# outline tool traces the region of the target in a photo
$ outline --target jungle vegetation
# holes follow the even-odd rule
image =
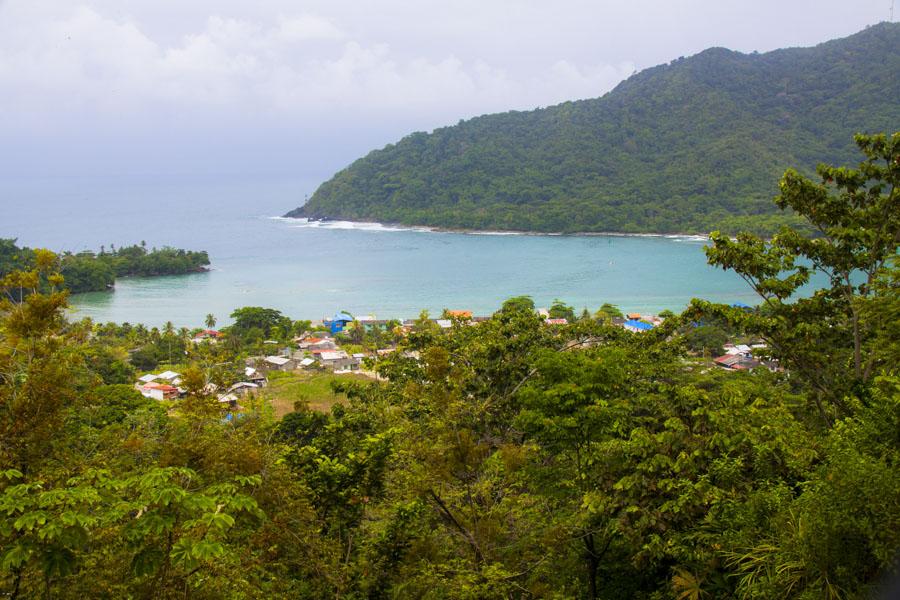
[[[269,406],[250,397],[231,413],[207,393],[207,385],[237,367],[258,333],[285,337],[310,325],[258,307],[236,311],[236,324],[223,341],[192,346],[179,356],[186,398],[163,402],[144,398],[119,378],[134,344],[151,344],[162,351],[174,331],[148,332],[64,319],[67,293],[55,254],[39,248],[27,268],[13,270],[2,279],[0,305],[0,593],[9,598],[587,598],[689,599],[716,598],[872,598],[885,575],[896,574],[900,537],[900,333],[900,134],[856,137],[865,160],[856,168],[820,166],[815,180],[791,169],[781,178],[777,205],[804,220],[804,229],[785,227],[772,237],[713,235],[709,263],[739,273],[761,296],[758,310],[697,301],[650,332],[633,333],[612,325],[612,305],[563,325],[547,326],[526,297],[511,298],[488,320],[472,326],[461,317],[447,330],[422,317],[392,353],[373,362],[380,380],[338,382],[335,389],[347,399],[327,413],[309,410],[299,397],[294,411],[277,420]],[[688,349],[722,343],[709,331],[692,335],[701,326],[764,339],[764,353],[782,368],[732,372],[710,366]],[[802,296],[797,293],[813,269],[828,274],[826,287]]]

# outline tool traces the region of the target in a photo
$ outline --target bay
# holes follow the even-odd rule
[[[157,326],[171,320],[176,326],[199,327],[208,312],[225,325],[232,310],[245,305],[277,308],[293,318],[319,319],[340,310],[386,318],[412,318],[425,309],[435,316],[444,308],[473,310],[476,314],[489,314],[511,295],[531,295],[538,306],[549,306],[556,297],[576,307],[594,310],[605,301],[617,304],[624,310],[655,313],[663,309],[682,310],[694,296],[716,301],[754,303],[755,297],[738,277],[706,265],[702,241],[692,237],[523,235],[444,232],[372,224],[314,223],[277,218],[313,191],[321,178],[257,176],[166,176],[19,179],[0,182],[4,218],[0,230],[1,237],[17,237],[21,244],[61,250],[95,249],[144,241],[150,246],[166,245],[209,252],[213,267],[209,272],[171,277],[118,279],[115,291],[72,296],[73,316]]]

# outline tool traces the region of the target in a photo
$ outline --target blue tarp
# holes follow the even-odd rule
[[[637,320],[628,320],[623,323],[627,326],[632,327],[639,330],[646,331],[653,329],[653,325]]]

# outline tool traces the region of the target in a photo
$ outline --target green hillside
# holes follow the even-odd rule
[[[416,133],[358,160],[321,185],[306,205],[285,216],[379,221],[458,228],[547,231],[702,232],[748,228],[764,232],[781,219],[771,201],[780,176],[788,165],[812,170],[819,160],[839,164],[855,161],[853,133],[900,130],[900,24],[881,23],[849,37],[806,48],[795,48],[747,55],[718,47],[639,72],[600,98],[562,104],[538,110],[482,116],[429,133]]]

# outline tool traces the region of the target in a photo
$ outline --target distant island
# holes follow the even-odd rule
[[[792,165],[809,174],[818,162],[844,163],[856,157],[851,137],[857,132],[892,131],[900,119],[900,24],[882,23],[851,36],[812,47],[745,54],[717,47],[637,73],[600,98],[566,103],[547,108],[482,116],[428,133],[418,132],[361,158],[322,184],[305,205],[287,213],[286,217],[372,221],[462,229],[516,230],[542,232],[704,233],[714,230],[771,233],[794,217],[777,213],[771,201],[785,166]]]
[[[192,251],[168,247],[147,249],[145,241],[140,244],[117,248],[112,244],[109,249],[103,247],[98,251],[65,252],[58,256],[60,273],[64,276],[66,288],[73,294],[95,291],[104,291],[113,288],[117,277],[136,276],[144,277],[185,274],[206,271],[210,261],[207,251]],[[18,247],[15,239],[0,239],[0,277],[16,269],[32,268],[36,251],[26,247]]]

